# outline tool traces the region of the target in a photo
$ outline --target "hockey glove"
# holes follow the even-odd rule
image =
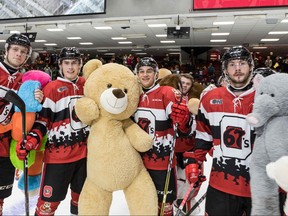
[[[183,155],[183,162],[185,166],[185,170],[186,178],[190,184],[195,184],[197,181],[198,183],[202,182],[202,178],[201,181],[199,177],[201,174],[201,166],[202,162],[201,162],[196,159],[195,158],[195,153],[193,152],[185,152]]]
[[[197,180],[199,179],[198,177],[200,174],[199,164],[195,163],[194,163],[187,165],[185,169],[185,171],[186,177],[189,183],[192,184],[192,183],[194,184],[199,181]]]
[[[186,125],[190,119],[190,113],[188,108],[186,104],[182,103],[179,104],[175,103],[171,106],[172,111],[170,115],[171,121],[172,119],[173,124],[178,124],[178,126],[181,131],[186,131]]]
[[[24,160],[29,152],[29,151],[34,149],[37,150],[40,146],[40,144],[42,140],[42,136],[40,132],[33,132],[31,131],[27,136],[27,140],[25,144],[23,141],[23,139],[22,139],[17,143],[16,148],[17,158],[18,156],[19,160]]]

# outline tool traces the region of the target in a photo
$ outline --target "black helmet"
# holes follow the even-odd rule
[[[266,67],[261,67],[254,70],[254,72],[255,76],[257,74],[263,75],[261,76],[266,77],[273,74],[278,73],[270,68]]]
[[[145,66],[149,66],[153,68],[156,73],[158,73],[158,65],[156,61],[151,57],[143,57],[142,59],[141,57],[139,64],[138,62],[135,68],[136,69],[136,73],[137,73],[140,67]]]
[[[78,49],[74,47],[65,47],[61,49],[59,57],[59,61],[61,61],[65,59],[79,59],[80,61],[81,55]]]
[[[227,65],[230,60],[239,59],[246,60],[250,66],[254,67],[254,64],[252,55],[248,49],[242,46],[235,46],[226,51],[222,57],[221,62],[222,60],[222,68],[223,70],[227,68]]]
[[[6,41],[5,48],[6,50],[9,49],[10,45],[14,44],[16,45],[20,45],[28,48],[29,50],[29,56],[30,54],[31,56],[32,50],[29,38],[25,35],[23,34],[14,34],[10,36]]]

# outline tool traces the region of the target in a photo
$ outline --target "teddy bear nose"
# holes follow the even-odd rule
[[[113,93],[116,98],[121,98],[125,97],[125,96],[124,92],[120,89],[115,89],[112,91]]]

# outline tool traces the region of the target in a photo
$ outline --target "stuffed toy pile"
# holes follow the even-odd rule
[[[87,177],[79,198],[79,215],[109,215],[109,211],[112,200],[112,195],[114,191],[123,190],[131,215],[157,215],[158,209],[157,193],[153,181],[144,166],[139,152],[144,152],[150,149],[152,145],[152,138],[134,122],[129,118],[137,109],[141,89],[135,75],[126,67],[122,65],[114,63],[110,63],[102,65],[100,61],[95,59],[87,62],[83,68],[83,75],[86,79],[84,90],[84,97],[78,100],[75,106],[76,113],[79,119],[92,127],[88,138],[87,173]]]
[[[280,215],[278,192],[278,186],[276,182],[268,177],[266,170],[266,165],[277,160],[283,156],[288,156],[288,84],[288,75],[283,73],[279,74],[274,74],[264,78],[261,81],[256,89],[255,101],[252,113],[247,116],[247,119],[250,124],[255,127],[256,134],[256,138],[252,155],[251,160],[250,174],[251,178],[252,208],[252,212],[251,215]],[[283,171],[277,175],[285,175],[287,180],[287,172]]]

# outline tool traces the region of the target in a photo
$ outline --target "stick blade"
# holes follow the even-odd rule
[[[17,106],[21,111],[22,112],[24,111],[25,113],[25,104],[24,102],[18,94],[17,96],[17,93],[12,90],[9,90],[4,97],[5,100],[10,102]]]

